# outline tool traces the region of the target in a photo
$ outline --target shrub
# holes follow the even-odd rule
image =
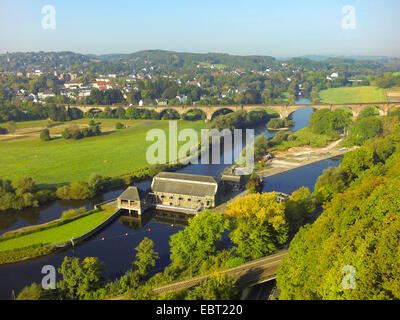
[[[72,136],[70,130],[67,128],[63,130],[61,135],[63,135],[61,136],[65,139],[70,139]]]
[[[124,127],[125,126],[121,123],[120,122],[116,123],[115,128],[118,129],[123,129]]]
[[[40,139],[43,141],[50,141],[51,139],[49,130],[46,128],[47,129],[43,129],[40,133]]]
[[[229,268],[233,268],[241,265],[245,263],[245,259],[242,257],[231,257],[226,263],[226,267]]]
[[[34,282],[31,286],[27,286],[23,288],[21,292],[18,294],[17,299],[18,300],[40,300],[43,295],[44,297],[45,293],[41,286],[35,283]]]
[[[86,208],[84,207],[83,207],[76,209],[72,209],[64,211],[62,214],[61,219],[69,219],[80,215],[86,212]]]

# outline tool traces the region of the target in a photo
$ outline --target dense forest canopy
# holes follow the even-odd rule
[[[400,134],[399,109],[383,120],[383,133],[372,139],[365,141],[362,147],[345,156],[340,167],[327,170],[319,179],[316,185],[315,194],[318,203],[323,203],[324,211],[315,223],[301,228],[291,243],[288,256],[283,262],[278,273],[278,286],[281,291],[281,299],[400,299],[400,293],[400,201]],[[355,278],[350,289],[348,281],[350,271]]]

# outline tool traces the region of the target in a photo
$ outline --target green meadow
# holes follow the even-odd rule
[[[66,140],[58,136],[49,142],[41,142],[38,134],[40,127],[45,125],[45,121],[33,121],[29,123],[17,123],[17,128],[23,128],[29,132],[31,127],[33,131],[38,130],[35,135],[18,136],[0,140],[0,179],[9,179],[16,183],[22,176],[31,176],[40,187],[48,187],[66,183],[86,181],[93,172],[105,176],[116,176],[131,172],[139,168],[148,166],[146,159],[147,148],[155,142],[146,140],[147,132],[152,129],[161,129],[166,133],[168,143],[169,129],[169,121],[143,120],[109,120],[97,119],[101,124],[104,135],[86,138],[79,140]],[[205,127],[204,121],[191,122],[178,120],[178,131],[189,128],[193,128],[198,132]],[[89,119],[82,119],[59,125],[50,128],[50,133],[55,135],[60,134],[63,129],[72,123],[76,123],[80,126],[87,126]],[[115,130],[114,128],[117,121],[129,126],[127,129]],[[186,142],[180,142],[180,146]],[[167,158],[168,156],[168,144],[167,146]]]
[[[74,238],[82,236],[101,224],[115,213],[116,208],[104,206],[104,210],[96,211],[81,218],[75,219],[70,222],[52,227],[42,229],[38,227],[38,231],[29,232],[20,236],[13,237],[9,239],[0,240],[0,252],[5,251],[19,249],[32,246],[41,245],[56,244],[66,242]]]
[[[358,87],[346,87],[334,88],[323,90],[319,93],[321,102],[322,103],[338,104],[351,103],[387,102],[387,99],[384,90],[376,87],[370,86],[362,86]]]

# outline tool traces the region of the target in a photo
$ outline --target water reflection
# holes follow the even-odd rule
[[[125,226],[134,230],[140,230],[146,227],[147,224],[154,219],[154,223],[155,222],[161,225],[164,224],[173,227],[183,227],[188,226],[188,222],[190,218],[194,217],[195,215],[174,212],[153,210],[149,210],[139,216],[136,212],[129,214],[129,212],[123,212],[118,220],[121,225]]]

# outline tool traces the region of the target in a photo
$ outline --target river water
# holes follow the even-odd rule
[[[155,267],[155,271],[162,271],[164,267],[170,263],[169,254],[169,237],[183,229],[187,221],[184,215],[151,211],[144,214],[142,220],[123,217],[118,219],[101,232],[78,246],[55,254],[19,263],[0,266],[0,299],[11,299],[12,289],[17,293],[25,286],[35,282],[40,283],[43,276],[41,272],[43,265],[52,265],[58,268],[66,255],[82,258],[89,256],[97,257],[105,263],[107,276],[112,279],[120,276],[129,269],[136,253],[135,249],[145,236],[154,241],[156,250],[160,256]],[[0,233],[30,225],[44,223],[59,218],[63,211],[72,208],[85,207],[92,210],[93,204],[116,198],[124,191],[120,189],[106,193],[101,197],[87,201],[58,201],[43,207],[0,215]],[[264,192],[277,191],[291,193],[304,185],[313,191],[316,180],[327,167],[340,165],[340,159],[329,159],[273,176],[265,178]],[[206,165],[198,164],[185,167],[177,172],[186,173],[219,176],[227,165]],[[296,131],[307,126],[309,118],[314,109],[304,108],[293,113],[292,118],[296,121],[292,131]],[[256,130],[257,135],[264,134],[269,138],[275,134],[261,127]],[[138,185],[143,188],[149,187],[150,181]],[[304,100],[298,103],[305,104]]]

